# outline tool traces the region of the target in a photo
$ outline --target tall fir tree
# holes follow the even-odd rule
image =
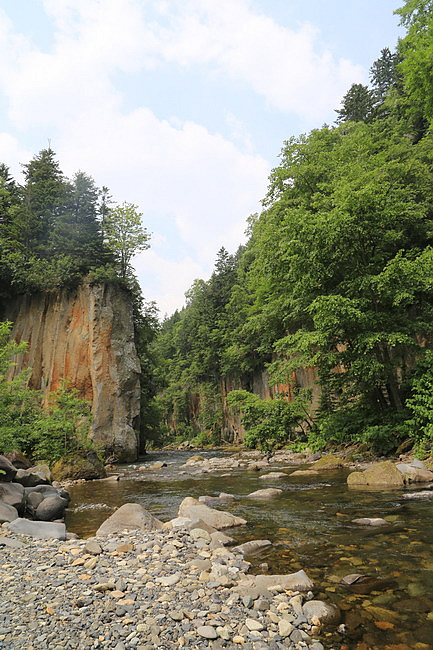
[[[68,188],[62,172],[56,159],[54,151],[49,147],[38,154],[28,163],[23,165],[24,169],[25,184],[22,188],[22,198],[21,207],[16,217],[16,227],[21,239],[32,254],[36,254],[42,257],[47,257],[51,254],[50,245],[50,235],[57,219],[64,209],[68,192]]]
[[[50,247],[55,255],[69,255],[77,259],[83,272],[92,266],[102,264],[104,255],[102,235],[97,218],[97,209],[98,191],[92,178],[80,170],[75,175],[71,183],[67,185],[64,209],[57,215],[50,239]]]

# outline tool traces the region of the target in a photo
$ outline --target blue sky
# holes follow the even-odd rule
[[[151,249],[138,255],[134,263],[146,299],[156,301],[163,314],[183,305],[185,292],[196,277],[208,277],[220,246],[234,251],[243,238],[246,217],[258,210],[266,189],[268,172],[276,165],[283,140],[335,120],[335,110],[352,83],[368,83],[368,69],[385,46],[393,48],[401,31],[393,11],[403,3],[393,0],[174,0],[0,0],[0,158],[18,176],[21,166],[50,141],[67,176],[80,169],[92,175],[99,186],[107,184],[116,200],[137,203],[152,237]]]

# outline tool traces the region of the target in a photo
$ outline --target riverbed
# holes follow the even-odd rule
[[[192,454],[191,450],[170,452],[152,452],[138,465],[164,461],[168,465],[158,470],[139,472],[136,466],[124,466],[125,477],[117,482],[95,481],[77,485],[70,489],[72,500],[67,515],[67,529],[84,537],[90,537],[115,508],[127,502],[139,503],[164,522],[177,516],[178,506],[185,496],[217,495],[222,491],[234,494],[237,499],[224,506],[218,506],[246,519],[249,525],[230,530],[230,535],[237,540],[270,539],[273,545],[251,560],[255,572],[263,572],[262,562],[268,564],[270,573],[290,573],[303,568],[318,587],[317,598],[334,602],[343,610],[346,633],[328,632],[329,648],[385,648],[389,647],[425,649],[433,648],[433,500],[407,500],[407,490],[349,490],[346,483],[348,469],[323,472],[319,475],[289,477],[267,482],[258,478],[266,471],[300,469],[299,465],[273,465],[259,472],[240,469],[201,474],[194,466],[187,469],[181,466]],[[275,499],[263,501],[248,499],[246,495],[265,486],[283,489],[282,495]],[[351,520],[360,517],[384,517],[390,524],[382,528],[365,528],[354,525]],[[340,585],[341,578],[349,574],[369,575],[370,580],[355,582],[350,588]],[[223,452],[199,452],[205,457],[219,455]]]

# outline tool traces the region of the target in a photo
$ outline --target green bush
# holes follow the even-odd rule
[[[91,422],[90,403],[79,398],[77,390],[69,388],[65,381],[56,392],[47,395],[45,399],[46,407],[42,405],[41,392],[28,388],[28,382],[31,371],[27,369],[20,372],[12,380],[8,380],[8,370],[13,366],[15,357],[25,352],[26,343],[18,344],[10,338],[11,322],[0,323],[0,449],[2,453],[18,449],[31,458],[45,458],[52,463],[65,454],[81,449],[96,449],[89,436]]]
[[[302,426],[307,416],[306,407],[306,394],[299,394],[293,401],[288,402],[281,397],[271,400],[263,400],[258,396],[245,390],[236,390],[230,392],[227,397],[228,404],[239,412],[242,423],[246,430],[245,445],[250,448],[260,448],[264,450],[270,450],[276,447],[281,447],[289,442],[305,440],[306,434]]]

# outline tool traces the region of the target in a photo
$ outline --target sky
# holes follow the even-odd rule
[[[109,186],[115,201],[136,203],[151,237],[151,248],[134,257],[134,266],[146,301],[155,300],[162,316],[182,307],[186,291],[196,278],[209,278],[218,250],[223,246],[233,253],[245,239],[246,218],[260,209],[270,171],[276,165],[284,140],[336,120],[335,111],[352,83],[368,83],[369,68],[385,46],[393,49],[402,32],[393,11],[404,3],[399,0],[185,0],[0,0],[0,159],[20,181],[21,166],[49,144],[57,154],[62,170],[69,178],[79,169],[93,176],[98,186]]]

